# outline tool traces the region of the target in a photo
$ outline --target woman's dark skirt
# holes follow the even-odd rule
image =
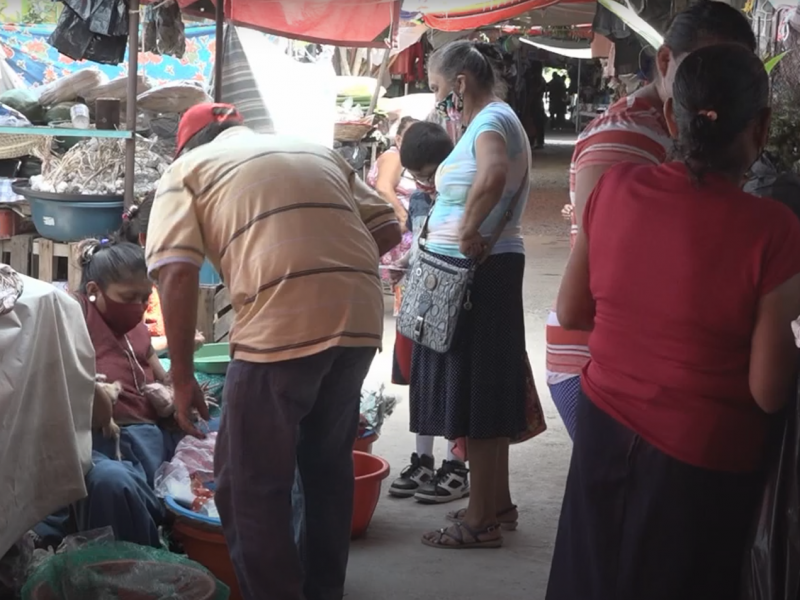
[[[410,427],[412,432],[432,436],[443,436],[450,440],[462,437],[485,439],[515,436],[526,429],[525,339],[522,291],[525,257],[517,252],[491,255],[476,271],[471,291],[472,310],[461,312],[452,348],[446,353],[438,353],[414,343],[412,355],[410,395]],[[436,255],[456,266],[468,266],[471,261]]]
[[[758,474],[723,473],[694,467],[667,456],[599,409],[581,392],[578,401],[576,434],[546,598],[550,600],[735,600],[739,597],[740,577],[745,548],[763,478]]]

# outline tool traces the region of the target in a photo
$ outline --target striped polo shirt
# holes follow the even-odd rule
[[[257,134],[242,126],[222,132],[214,141],[189,152],[172,164],[160,181],[149,224],[146,255],[151,276],[157,280],[159,267],[175,262],[186,262],[200,267],[207,256],[228,286],[235,317],[230,337],[232,355],[239,360],[262,363],[290,360],[315,354],[335,346],[380,347],[383,330],[383,296],[378,267],[378,249],[371,232],[396,222],[393,209],[357,177],[345,160],[332,149],[279,135]]]
[[[621,162],[631,162],[645,164],[659,164],[665,161],[672,144],[662,111],[640,97],[629,96],[612,105],[607,112],[592,121],[580,135],[576,143],[570,167],[570,200],[574,207],[577,176],[581,170],[590,167],[610,167]],[[555,311],[551,311],[548,317],[546,333],[547,345],[547,383],[553,385],[579,375],[590,358],[587,332],[567,331],[560,327]],[[574,246],[578,231],[577,215],[573,212],[570,236],[570,245]]]

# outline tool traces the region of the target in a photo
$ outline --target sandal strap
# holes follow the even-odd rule
[[[497,517],[502,517],[511,513],[517,510],[518,509],[517,505],[512,505],[508,508],[502,511],[497,514]]]

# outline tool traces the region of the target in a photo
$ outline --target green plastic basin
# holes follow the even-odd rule
[[[224,375],[230,362],[230,348],[228,343],[215,343],[202,346],[194,355],[194,364],[195,370],[207,374]]]

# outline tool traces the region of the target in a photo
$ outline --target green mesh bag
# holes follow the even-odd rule
[[[220,582],[204,567],[182,556],[165,551],[123,542],[91,543],[79,549],[51,557],[35,571],[22,590],[22,600],[228,600],[231,591],[226,585]]]

